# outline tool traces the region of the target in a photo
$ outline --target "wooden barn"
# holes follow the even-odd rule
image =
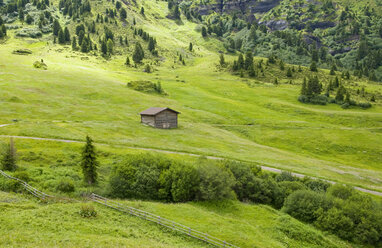
[[[180,114],[180,112],[178,112],[169,108],[159,107],[152,107],[146,110],[145,110],[140,113],[141,117],[141,123],[157,128],[166,129],[173,128],[177,128],[178,124],[178,114]]]

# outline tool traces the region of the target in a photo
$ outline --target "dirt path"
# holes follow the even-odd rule
[[[0,135],[0,137],[7,138],[29,139],[34,140],[49,141],[69,143],[85,143],[84,141],[72,140],[62,139],[46,138],[36,137],[22,136],[4,135]],[[187,156],[199,157],[203,155],[197,154],[184,152],[180,152],[161,149],[151,148],[137,147],[121,145],[117,145],[123,147],[130,149],[133,149],[147,151],[152,151],[170,154],[189,155]],[[380,196],[382,197],[382,192],[380,192],[359,187],[354,186],[354,189],[363,192],[375,195]],[[280,173],[283,171],[281,170],[276,168],[265,166],[261,166],[261,170],[268,171],[276,173]],[[226,158],[214,156],[204,156],[209,159],[220,160],[224,159]],[[305,177],[307,175],[292,172],[292,175],[301,178]],[[334,183],[336,182],[328,180],[324,180],[332,184],[336,184]],[[95,144],[104,145],[108,145],[110,144],[101,143],[97,143]],[[314,179],[319,179],[315,177],[314,177],[310,177]],[[0,127],[2,126],[1,124]]]

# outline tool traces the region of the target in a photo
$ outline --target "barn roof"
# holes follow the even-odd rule
[[[145,110],[140,113],[142,115],[156,115],[165,110],[168,110],[178,114],[180,114],[180,112],[174,110],[166,107],[152,107],[150,108]]]

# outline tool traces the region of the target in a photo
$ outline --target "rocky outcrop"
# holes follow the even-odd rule
[[[200,15],[206,15],[214,11],[220,13],[237,13],[246,14],[263,13],[268,11],[275,7],[279,4],[281,0],[230,0],[226,1],[222,0],[219,0],[217,4],[199,5],[196,9]]]
[[[285,30],[288,26],[288,22],[285,20],[270,20],[272,21],[268,21],[266,24],[267,27],[272,30],[276,30],[280,31],[281,30]]]

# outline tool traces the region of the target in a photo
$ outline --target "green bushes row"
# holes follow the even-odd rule
[[[293,193],[287,198],[284,204],[283,211],[300,220],[305,222],[312,223],[318,228],[332,233],[344,239],[357,243],[366,244],[378,247],[382,247],[382,205],[374,201],[371,197],[357,192],[351,188],[336,184],[330,187],[326,193],[306,190],[300,190]]]
[[[382,241],[382,206],[374,201],[368,196],[356,192],[351,188],[340,185],[332,185],[325,181],[306,178],[296,178],[290,173],[273,174],[263,173],[259,167],[247,163],[232,161],[212,161],[205,159],[201,159],[194,164],[180,162],[148,154],[132,156],[121,161],[112,170],[109,185],[110,195],[114,197],[164,201],[171,202],[202,201],[210,201],[236,198],[241,201],[258,203],[270,205],[278,209],[282,208],[288,214],[302,221],[310,223],[323,230],[328,231],[344,239],[363,244],[380,245]]]
[[[321,181],[305,179],[302,181],[297,179],[290,174],[285,172],[278,175],[263,174],[260,168],[251,164],[233,161],[210,161],[206,159],[200,159],[196,164],[184,163],[167,159],[161,156],[156,156],[148,154],[131,156],[120,161],[112,170],[109,182],[109,190],[111,196],[121,198],[130,198],[150,200],[160,200],[170,202],[177,202],[231,199],[236,198],[240,200],[272,205],[276,208],[281,208],[286,197],[296,190],[307,189],[323,192],[329,187],[328,183]]]
[[[113,168],[110,179],[110,194],[115,197],[124,198],[134,198],[152,200],[162,200],[172,202],[182,202],[196,200],[219,200],[233,197],[232,187],[234,180],[231,174],[214,164],[206,164],[198,167],[192,164],[182,163],[166,159],[163,157],[146,154],[140,155],[132,156],[120,162],[119,165]]]

